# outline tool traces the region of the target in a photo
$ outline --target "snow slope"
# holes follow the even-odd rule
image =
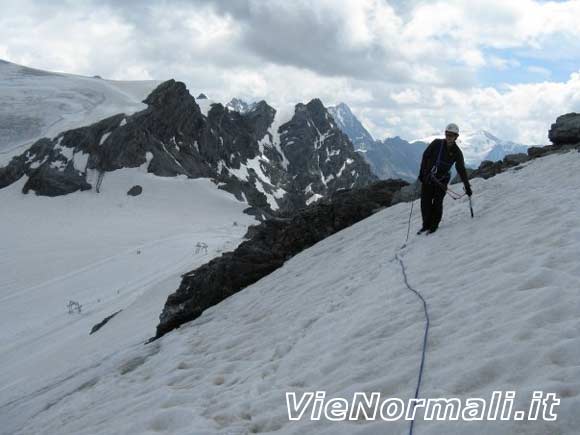
[[[103,181],[100,194],[85,192],[51,198],[20,194],[24,180],[0,191],[0,241],[0,366],[0,397],[4,403],[42,386],[47,380],[64,372],[70,374],[80,367],[91,364],[152,337],[165,299],[179,286],[181,274],[206,262],[212,257],[237,245],[253,219],[241,211],[248,206],[218,188],[208,179],[164,178],[149,174],[142,168],[115,171],[107,174]],[[124,310],[97,333],[88,337],[92,326],[120,309]],[[68,314],[66,305],[70,299],[82,303],[82,314]],[[130,198],[125,192],[136,183],[143,187],[143,194]],[[0,433],[11,433],[6,416],[1,415]],[[198,242],[208,244],[207,251],[196,248]]]
[[[352,392],[379,392],[385,397],[412,398],[417,378],[424,324],[422,304],[404,285],[400,268],[394,257],[406,235],[409,204],[402,202],[328,238],[289,260],[282,268],[207,311],[201,317],[151,344],[141,344],[144,334],[124,335],[123,346],[69,364],[58,374],[39,375],[42,381],[18,380],[17,359],[2,351],[2,386],[11,378],[17,384],[1,389],[0,416],[4,433],[30,434],[238,434],[275,432],[279,434],[402,434],[408,431],[408,422],[370,422],[288,421],[284,393],[323,390],[331,397],[352,397]],[[428,304],[431,323],[421,397],[490,397],[494,390],[517,390],[516,408],[524,408],[533,389],[556,393],[561,400],[557,422],[428,422],[419,418],[414,426],[416,434],[575,434],[580,424],[580,295],[577,288],[580,281],[580,232],[578,228],[580,155],[575,152],[530,161],[522,170],[511,170],[488,180],[473,179],[475,219],[470,218],[466,200],[445,200],[445,216],[438,232],[429,236],[414,236],[400,253],[406,265],[410,283],[423,294]],[[90,351],[97,344],[109,349],[116,336],[110,331],[123,325],[114,323],[100,335],[78,337],[74,343]],[[77,323],[59,329],[64,337],[80,332]],[[416,206],[411,229],[421,227]],[[4,342],[3,347],[24,343],[24,334],[16,343]],[[127,324],[138,312],[126,312]],[[43,344],[38,341],[29,344],[30,351]],[[12,366],[9,379],[4,371]]]
[[[99,120],[118,113],[130,114],[147,107],[141,102],[161,81],[115,81],[69,74],[49,72],[26,67],[0,60],[0,163],[5,161],[23,147],[42,137],[53,137],[60,132],[90,124]]]

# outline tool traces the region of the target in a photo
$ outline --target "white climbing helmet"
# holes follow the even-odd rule
[[[456,134],[459,135],[459,130],[458,126],[454,123],[449,123],[451,124],[448,124],[445,130],[447,132],[451,132]]]

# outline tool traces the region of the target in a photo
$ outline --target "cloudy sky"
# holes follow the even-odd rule
[[[0,0],[0,58],[36,68],[127,80],[176,78],[185,82],[193,95],[204,92],[212,99],[225,102],[235,96],[250,100],[264,99],[276,108],[319,97],[326,106],[345,101],[376,138],[398,135],[408,140],[440,132],[448,122],[456,122],[462,130],[486,129],[502,138],[529,144],[547,143],[548,126],[561,114],[580,109],[580,0],[565,1],[501,0],[442,1],[334,0],[163,0],[52,0]]]

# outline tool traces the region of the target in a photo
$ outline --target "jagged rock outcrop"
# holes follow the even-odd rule
[[[6,168],[0,168],[0,188],[9,185],[24,176],[28,178],[23,192],[33,191],[40,195],[61,195],[100,186],[106,173],[123,168],[133,168],[147,165],[147,171],[159,176],[168,177],[183,175],[192,178],[210,178],[222,189],[234,194],[240,201],[246,201],[250,206],[246,211],[263,219],[278,210],[295,210],[341,189],[364,186],[376,179],[365,162],[356,154],[350,141],[336,126],[319,99],[296,105],[294,117],[273,129],[276,110],[263,101],[256,103],[244,113],[229,110],[219,103],[212,105],[205,116],[183,83],[170,80],[159,85],[145,100],[148,108],[131,116],[118,114],[88,126],[64,132],[52,139],[41,139],[21,155],[14,158]]]
[[[367,217],[379,209],[393,204],[395,194],[408,183],[401,180],[389,180],[377,182],[364,188],[342,190],[335,193],[331,197],[302,210],[291,217],[266,220],[259,225],[250,228],[247,235],[249,239],[238,246],[235,251],[226,253],[195,270],[183,275],[181,284],[178,290],[168,297],[157,328],[156,338],[201,315],[203,311],[257,281],[283,265],[286,260],[323,239]]]
[[[304,203],[309,204],[340,189],[362,187],[378,179],[371,171],[369,166],[360,155],[354,151],[352,144],[348,138],[336,125],[334,121],[319,99],[315,99],[306,104],[296,104],[294,117],[280,128],[281,147],[288,161],[288,172],[294,175],[290,182],[291,186],[290,190],[294,193],[294,201],[299,204]]]
[[[549,140],[555,145],[576,144],[580,143],[580,113],[568,113],[557,118],[555,123],[552,124],[549,133]]]

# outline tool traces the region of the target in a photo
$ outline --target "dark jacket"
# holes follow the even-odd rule
[[[466,172],[463,154],[456,144],[449,149],[444,139],[435,139],[425,150],[422,159],[419,180],[423,183],[433,182],[431,176],[434,166],[436,169],[435,178],[442,184],[447,185],[451,177],[450,171],[454,163],[458,173],[467,190],[470,190],[469,180]]]

